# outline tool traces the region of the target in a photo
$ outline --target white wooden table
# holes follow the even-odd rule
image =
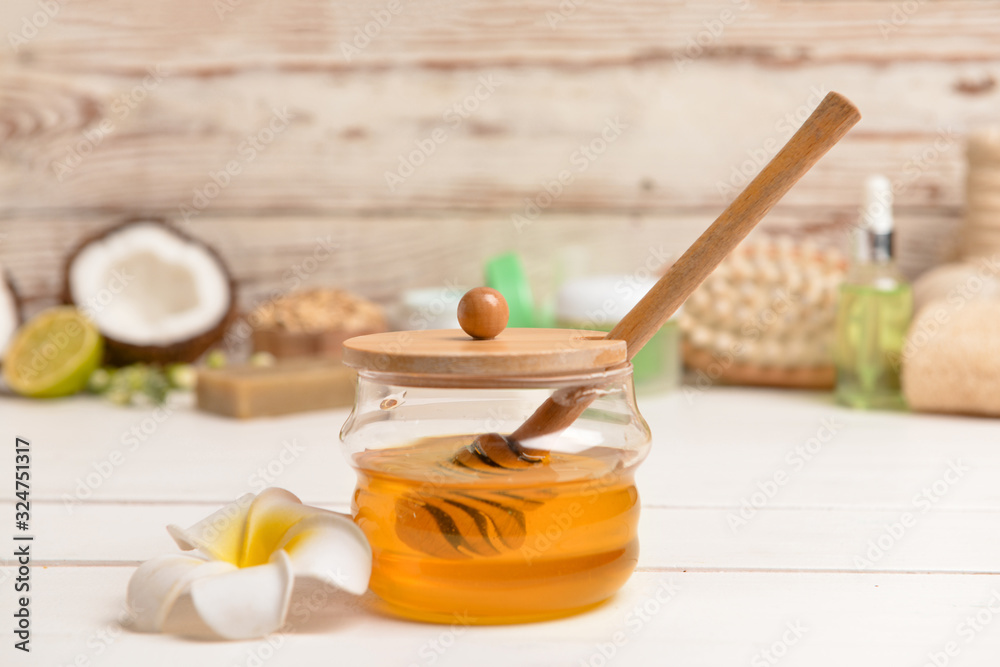
[[[520,626],[462,628],[413,623],[377,616],[366,601],[336,599],[292,632],[260,641],[210,643],[120,630],[127,579],[140,561],[176,549],[163,527],[168,523],[190,524],[241,494],[271,483],[291,490],[309,503],[345,510],[354,481],[336,439],[345,411],[241,423],[178,409],[160,424],[146,410],[115,408],[86,397],[50,403],[0,399],[2,498],[0,505],[0,551],[4,556],[0,594],[0,665],[107,666],[512,665],[981,665],[998,663],[1000,643],[1000,423],[990,420],[846,411],[822,395],[734,389],[690,390],[640,401],[655,436],[652,452],[638,474],[642,503],[640,567],[622,592],[596,611],[564,620]],[[15,434],[30,438],[32,451],[32,653],[13,650],[13,478]]]

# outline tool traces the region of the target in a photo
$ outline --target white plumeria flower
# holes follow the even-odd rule
[[[372,551],[362,531],[346,515],[303,504],[295,495],[282,489],[268,488],[256,496],[247,494],[186,530],[172,524],[166,528],[183,551],[198,550],[192,554],[169,554],[144,562],[134,573],[128,585],[127,599],[137,631],[161,632],[177,601],[187,596],[190,602],[177,610],[196,615],[207,629],[222,639],[248,639],[266,636],[282,627],[288,611],[294,580],[307,578],[359,596],[367,590],[372,565]]]

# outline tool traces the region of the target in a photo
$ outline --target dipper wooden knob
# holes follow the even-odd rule
[[[488,287],[478,287],[470,290],[463,296],[458,305],[457,316],[460,325],[465,332],[476,339],[493,339],[504,330],[508,321],[509,313],[508,305],[502,294],[496,290]]]

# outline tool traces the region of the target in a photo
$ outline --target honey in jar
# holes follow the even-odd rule
[[[600,446],[574,454],[552,452],[526,465],[512,468],[493,460],[462,466],[455,461],[476,435],[429,437],[405,447],[363,452],[353,458],[359,480],[354,499],[355,520],[367,536],[375,554],[370,588],[400,614],[421,620],[455,622],[456,614],[473,622],[499,623],[550,618],[579,611],[613,595],[635,569],[638,554],[637,527],[639,508],[632,467],[624,467],[619,450]]]

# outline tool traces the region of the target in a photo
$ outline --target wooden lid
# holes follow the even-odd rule
[[[623,363],[627,360],[625,341],[606,339],[601,332],[583,330],[516,328],[505,330],[492,340],[474,340],[460,330],[435,330],[388,332],[351,338],[344,342],[343,362],[358,369],[394,373],[410,373],[487,376],[503,376],[548,375],[601,370]]]

